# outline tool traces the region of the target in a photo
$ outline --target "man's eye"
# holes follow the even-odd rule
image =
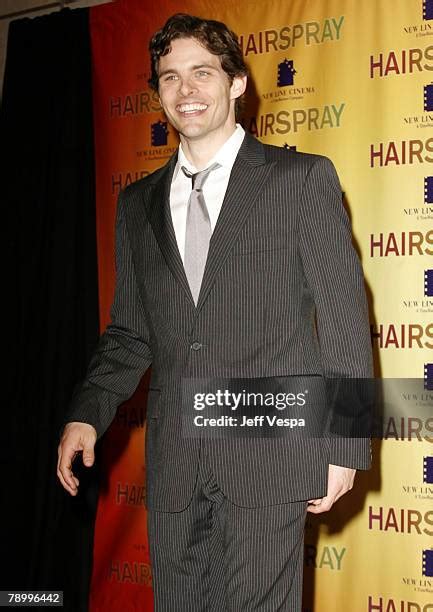
[[[171,81],[177,79],[177,76],[173,74],[174,75],[167,75],[164,80],[167,81]]]
[[[196,73],[198,77],[204,77],[209,76],[209,73],[206,71],[201,70]]]

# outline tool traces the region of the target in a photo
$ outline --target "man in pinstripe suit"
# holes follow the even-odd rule
[[[348,218],[342,205],[339,182],[330,160],[320,156],[295,153],[259,143],[236,124],[236,113],[247,83],[247,71],[236,37],[223,23],[175,14],[154,37],[150,45],[152,68],[151,85],[157,89],[165,115],[181,136],[178,153],[161,169],[125,189],[119,196],[116,230],[116,288],[110,323],[101,338],[85,379],[75,393],[59,447],[58,476],[65,489],[75,496],[79,484],[71,469],[74,457],[82,450],[84,465],[93,465],[95,440],[104,434],[119,405],[132,395],[146,369],[153,364],[148,400],[146,440],[149,537],[154,578],[155,608],[160,611],[299,611],[301,607],[303,532],[306,512],[322,513],[352,487],[356,469],[369,469],[370,447],[366,439],[196,439],[181,436],[181,377],[202,378],[222,377],[257,378],[298,374],[356,378],[371,376],[372,363],[362,268],[352,245]],[[196,296],[197,273],[189,274],[187,261],[203,257],[202,247],[190,239],[194,178],[202,175],[206,180],[194,196],[202,199],[211,236]]]

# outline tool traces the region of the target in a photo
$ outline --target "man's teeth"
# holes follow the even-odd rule
[[[198,111],[205,110],[207,109],[207,105],[203,104],[186,104],[178,106],[178,109],[180,112],[185,113],[194,112]]]

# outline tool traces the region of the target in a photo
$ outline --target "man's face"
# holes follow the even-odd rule
[[[192,38],[174,39],[171,45],[171,51],[159,59],[159,93],[161,104],[169,122],[174,126],[181,136],[190,141],[212,138],[228,137],[233,130],[235,123],[235,100],[244,91],[246,84],[246,77],[234,78],[231,86],[227,74],[223,71],[219,57],[212,54],[196,40]]]

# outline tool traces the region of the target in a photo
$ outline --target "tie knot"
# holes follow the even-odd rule
[[[193,174],[184,166],[180,167],[186,176],[192,180],[192,189],[199,192],[202,188],[207,178],[212,171],[220,167],[220,165],[216,162],[207,168],[199,172]]]

